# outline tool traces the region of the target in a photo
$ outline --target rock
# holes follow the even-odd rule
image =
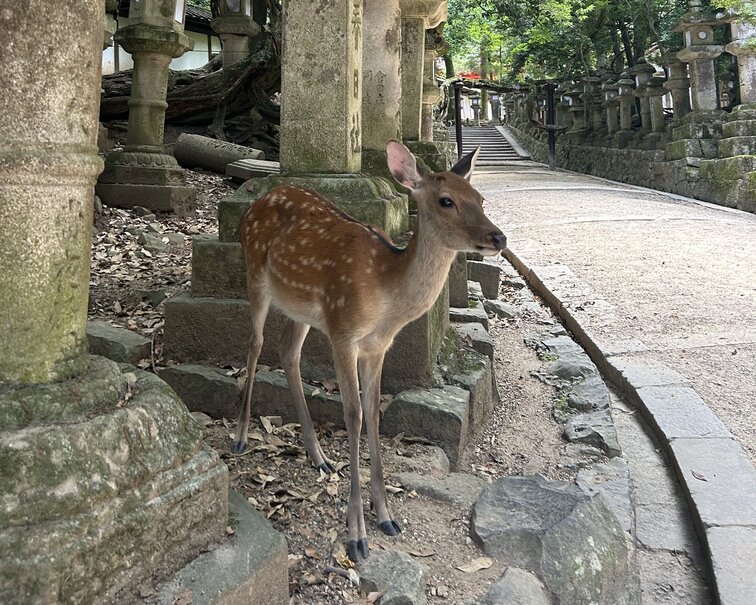
[[[442,448],[435,446],[426,446],[423,454],[415,454],[411,456],[398,456],[397,459],[410,468],[412,473],[421,473],[424,475],[442,476],[448,474],[450,470],[450,463],[448,457]]]
[[[494,300],[487,300],[483,303],[486,311],[502,319],[514,319],[522,314],[521,310],[516,306],[502,301]]]
[[[159,253],[167,251],[167,245],[162,241],[161,237],[157,234],[152,233],[140,232],[137,237],[138,243],[144,247],[144,249],[152,253]]]
[[[99,355],[115,361],[135,365],[142,359],[149,358],[151,351],[151,341],[146,338],[127,329],[113,326],[105,322],[97,321],[89,321],[87,325],[87,334],[90,354]]]
[[[166,299],[166,295],[165,291],[161,289],[155,290],[144,290],[138,289],[134,291],[134,293],[137,299],[143,302],[147,302],[154,308],[155,308]]]
[[[206,414],[202,412],[192,412],[191,415],[200,426],[204,428],[210,425],[213,421],[211,417]]]
[[[633,504],[631,498],[631,488],[628,464],[622,458],[616,457],[603,464],[596,464],[593,468],[581,470],[578,474],[576,482],[584,491],[590,495],[601,493],[619,521],[624,531],[629,532],[635,527]]]
[[[501,270],[498,264],[494,261],[486,260],[480,261],[470,260],[467,265],[468,269],[468,280],[479,282],[484,296],[489,299],[496,299],[499,293],[499,289]]]
[[[490,587],[486,594],[475,605],[550,605],[551,601],[543,584],[535,575],[527,571],[514,567],[509,567],[498,581]]]
[[[135,215],[139,217],[143,217],[149,215],[154,216],[153,211],[143,206],[135,206],[131,209]]]
[[[596,366],[585,353],[581,351],[570,351],[563,354],[553,363],[548,366],[545,370],[546,373],[570,382],[581,380],[598,373]]]
[[[420,435],[437,444],[444,449],[452,464],[456,464],[460,453],[466,444],[470,395],[468,391],[456,386],[447,386],[442,388],[424,389],[415,389],[402,392],[395,396],[385,413],[381,422],[382,433],[392,436],[402,432],[408,435]]]
[[[544,349],[550,353],[560,356],[573,352],[583,352],[583,349],[570,337],[562,335],[543,340],[538,347]]]
[[[458,252],[451,266],[449,274],[449,304],[453,307],[463,307],[467,305],[468,296],[467,281],[467,260],[464,252]]]
[[[482,305],[479,301],[469,301],[468,307],[464,308],[450,307],[449,312],[450,321],[454,323],[467,323],[476,322],[481,324],[487,331],[489,327],[488,317]]]
[[[471,530],[472,537],[488,555],[536,574],[561,603],[595,603],[601,605],[613,605],[626,602],[628,578],[631,572],[629,542],[617,519],[601,495],[590,496],[576,485],[558,481],[550,481],[537,477],[503,477],[484,490],[474,508]]]
[[[586,412],[591,411],[608,409],[610,404],[610,396],[607,388],[600,375],[595,374],[588,377],[583,381],[573,385],[567,395],[567,403],[571,408]]]
[[[188,364],[166,367],[160,370],[159,376],[173,388],[190,411],[205,414],[212,418],[236,418],[238,413],[239,387],[235,378],[225,375],[222,370],[207,366]]]
[[[482,325],[477,323],[467,323],[463,324],[453,324],[453,326],[462,339],[466,343],[479,353],[488,357],[493,360],[494,347],[493,342],[488,332],[484,329]]]
[[[96,195],[94,196],[93,205],[94,215],[99,216],[103,214],[103,206],[102,202],[99,197]]]
[[[564,468],[571,469],[581,469],[592,465],[598,461],[605,460],[606,456],[600,449],[590,445],[579,443],[567,443],[564,447],[561,458],[561,463]]]
[[[359,569],[361,590],[366,593],[386,590],[380,600],[380,605],[423,605],[427,603],[425,591],[425,584],[429,571],[426,566],[416,561],[409,555],[400,551],[394,551],[372,550],[369,557],[361,563]]]
[[[564,428],[564,435],[567,440],[573,442],[587,443],[600,449],[610,457],[622,455],[616,432],[609,409],[572,416],[568,419]]]
[[[169,244],[182,244],[185,240],[185,236],[181,233],[166,233],[162,235],[162,239],[167,239]]]
[[[485,480],[470,474],[459,472],[454,472],[442,477],[436,477],[418,473],[399,473],[395,478],[408,490],[412,490],[431,499],[449,503],[464,508],[469,508],[474,504],[483,490],[488,484]]]
[[[506,277],[502,279],[502,285],[511,288],[518,289],[522,289],[526,287],[525,281],[520,277]]]

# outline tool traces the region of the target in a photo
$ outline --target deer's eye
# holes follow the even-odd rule
[[[455,206],[454,201],[447,197],[441,197],[438,201],[439,205],[444,208],[451,208]]]

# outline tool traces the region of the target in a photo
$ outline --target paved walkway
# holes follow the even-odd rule
[[[548,167],[532,162],[520,162],[502,167],[480,169],[472,182],[485,196],[488,215],[507,233],[511,260],[551,304],[609,378],[641,409],[672,459],[702,540],[711,555],[719,601],[725,603],[756,602],[756,581],[749,571],[751,586],[744,586],[738,568],[725,559],[737,553],[752,567],[756,558],[756,427],[756,216],[662,193],[573,173],[548,171]]]

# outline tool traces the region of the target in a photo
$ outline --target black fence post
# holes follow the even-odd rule
[[[546,122],[548,137],[548,151],[549,165],[551,170],[556,170],[556,112],[554,94],[556,86],[556,82],[550,82],[545,85],[546,99],[546,107],[547,113],[546,118]]]
[[[458,158],[461,158],[463,154],[462,128],[461,113],[461,91],[462,85],[459,81],[454,84],[455,114],[455,128],[457,147],[457,152]]]

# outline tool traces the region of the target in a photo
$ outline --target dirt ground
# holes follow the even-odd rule
[[[205,438],[229,467],[231,483],[288,539],[291,604],[371,603],[349,579],[349,563],[344,553],[346,506],[349,484],[347,432],[336,426],[319,426],[320,441],[327,455],[337,463],[340,473],[331,476],[319,475],[305,457],[298,424],[278,425],[275,418],[255,418],[250,431],[251,450],[239,457],[227,453],[235,419],[207,420]],[[164,215],[142,217],[139,211],[104,208],[95,216],[90,287],[90,319],[106,320],[153,338],[153,356],[140,365],[154,368],[174,363],[162,356],[163,294],[167,299],[190,288],[191,236],[217,232],[216,201],[235,190],[236,186],[217,175],[189,171],[188,181],[201,190],[195,211],[184,217]],[[567,456],[560,425],[552,417],[557,392],[532,375],[546,364],[523,340],[545,330],[544,314],[528,311],[514,320],[491,319],[491,335],[495,345],[495,368],[501,401],[485,427],[480,427],[468,446],[460,470],[492,481],[501,476],[538,473],[553,479],[573,479],[581,463],[571,453]],[[403,439],[382,439],[382,451],[393,513],[405,530],[396,538],[384,537],[369,507],[367,443],[363,441],[361,475],[371,549],[399,549],[409,553],[431,569],[426,589],[429,603],[469,603],[481,596],[503,571],[502,563],[482,562],[490,567],[471,572],[457,569],[485,555],[469,539],[470,511],[421,496],[397,483],[393,476],[403,471],[436,472],[431,444],[419,443],[407,436]],[[159,235],[182,234],[162,252],[148,252],[128,229],[156,230]],[[515,288],[503,289],[500,298],[516,305],[521,299]]]

